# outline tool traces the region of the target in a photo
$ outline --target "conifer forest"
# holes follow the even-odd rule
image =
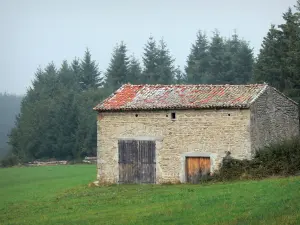
[[[266,32],[258,54],[254,56],[254,51],[249,41],[245,40],[236,32],[230,37],[223,35],[216,29],[211,35],[200,29],[196,31],[194,41],[190,47],[190,53],[186,57],[186,63],[184,67],[175,64],[175,59],[170,50],[167,43],[163,38],[155,39],[152,35],[145,42],[142,56],[132,55],[125,42],[121,40],[112,50],[110,62],[104,71],[99,71],[99,62],[93,56],[93,49],[87,48],[80,58],[75,58],[71,61],[62,61],[59,66],[51,62],[44,68],[37,68],[34,79],[24,96],[18,96],[6,93],[0,94],[0,103],[2,107],[0,111],[0,157],[15,157],[19,161],[24,162],[39,159],[47,159],[51,158],[67,160],[73,160],[80,159],[86,156],[95,156],[97,143],[96,130],[96,113],[91,109],[122,85],[127,83],[136,84],[235,84],[268,83],[294,100],[300,103],[300,0],[297,4],[282,14],[284,23],[280,24],[272,24]]]

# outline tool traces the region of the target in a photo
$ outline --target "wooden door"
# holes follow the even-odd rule
[[[198,183],[200,182],[201,176],[207,176],[210,172],[210,158],[208,157],[187,157],[186,160],[186,172],[187,182],[192,183]]]
[[[119,182],[122,183],[135,183],[138,175],[138,164],[137,166],[138,152],[137,143],[138,142],[129,140],[127,141],[119,141],[118,145],[119,151]]]
[[[156,169],[155,154],[155,142],[153,141],[138,141],[138,170],[139,168],[138,177],[138,181],[141,183],[155,183],[155,179],[156,175],[155,173]]]
[[[156,165],[155,158],[155,141],[148,141],[126,140],[119,140],[118,146],[119,148],[119,183],[155,183],[155,174],[156,168],[155,163]]]

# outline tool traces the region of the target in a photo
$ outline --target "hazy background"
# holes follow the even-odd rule
[[[250,1],[232,0],[223,1],[217,0],[192,0],[178,1],[170,0],[160,1],[156,0],[148,1],[129,0],[125,1],[100,1],[53,0],[49,1],[43,0],[0,0],[0,28],[1,32],[0,39],[0,92],[6,91],[10,93],[24,94],[31,81],[38,66],[44,66],[52,60],[56,63],[61,63],[63,59],[72,60],[75,56],[82,57],[86,47],[90,48],[93,57],[99,64],[100,71],[105,71],[111,56],[112,50],[116,43],[122,40],[126,43],[130,52],[140,58],[144,45],[151,33],[157,40],[163,36],[176,60],[176,64],[183,68],[192,43],[195,41],[197,29],[205,30],[209,36],[216,27],[218,28],[222,36],[230,36],[236,28],[238,34],[250,43],[254,48],[255,55],[260,47],[263,38],[266,34],[271,23],[279,24],[282,20],[282,14],[290,6],[295,4],[297,0],[254,0]]]

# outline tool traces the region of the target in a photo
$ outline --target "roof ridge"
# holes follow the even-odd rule
[[[170,87],[181,86],[239,86],[244,87],[251,86],[268,86],[268,84],[264,83],[245,84],[132,84],[128,83],[123,85],[119,88],[122,88],[124,86],[141,86],[139,87],[146,86],[152,86],[150,87],[157,86],[155,87],[162,86]]]
[[[249,105],[251,105],[264,93],[267,89],[269,85],[267,84],[265,84],[264,88],[249,102]]]

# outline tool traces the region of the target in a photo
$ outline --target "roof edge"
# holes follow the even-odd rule
[[[215,106],[197,107],[170,107],[168,108],[164,107],[148,108],[128,108],[110,109],[99,109],[95,111],[102,112],[126,112],[133,111],[131,112],[142,111],[160,111],[179,110],[191,110],[216,109],[249,109],[250,107],[250,105],[243,105],[235,106],[230,105],[226,106]]]
[[[124,108],[116,109],[105,109],[97,108],[101,105],[102,105],[120,92],[126,87],[128,86],[137,87],[137,86],[142,87],[166,87],[175,86],[173,87],[183,86],[187,87],[188,86],[206,86],[204,87],[211,86],[262,86],[264,85],[263,89],[255,96],[247,106],[243,105],[244,106],[224,106],[202,107],[181,107],[159,108],[161,107],[155,108],[150,109],[153,110],[159,110],[186,109],[203,109],[212,108],[210,109],[217,108],[227,108],[225,109],[231,108],[235,109],[238,108],[243,109],[250,108],[251,104],[256,101],[259,96],[264,93],[269,85],[265,83],[245,84],[134,84],[126,83],[116,90],[106,98],[95,106],[93,109],[94,111],[103,112],[108,112],[129,111],[140,111],[145,109],[137,109],[139,108],[134,109],[132,108],[128,109]],[[298,104],[291,99],[290,100],[292,101],[298,105]],[[278,92],[282,94],[282,93],[276,90]]]
[[[265,84],[264,88],[261,90],[260,91],[255,97],[256,98],[254,98],[249,102],[249,106],[251,106],[262,94],[266,91],[269,86],[268,84]]]
[[[135,84],[128,83],[124,84],[118,89],[116,91],[124,87],[125,86],[143,86],[148,87],[146,86],[154,87],[152,86],[156,87],[163,86],[163,87],[174,86],[206,86],[260,86],[267,85],[267,83],[262,83],[244,84]]]
[[[278,94],[282,96],[297,106],[299,106],[299,104],[295,101],[286,95],[282,92],[278,90],[274,87],[267,84],[265,86],[258,94],[249,104],[250,107],[267,89],[271,89],[275,91]]]
[[[270,86],[269,87],[271,88],[277,93],[284,97],[291,102],[297,106],[299,106],[299,104],[295,101],[286,95],[282,92],[281,92],[274,87]]]
[[[122,86],[117,89],[102,101],[99,103],[94,107],[93,108],[94,111],[98,111],[100,109],[97,109],[98,106],[103,104],[114,96],[123,89],[124,89],[125,86],[130,86],[128,85],[133,86],[129,83],[125,84],[122,85]],[[142,86],[141,84],[140,86]]]

